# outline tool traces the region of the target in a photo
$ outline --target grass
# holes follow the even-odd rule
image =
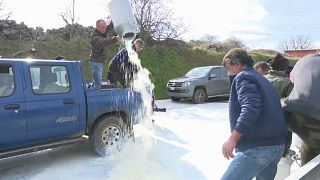
[[[140,56],[142,66],[148,69],[151,73],[150,77],[155,86],[155,94],[158,99],[162,99],[167,98],[166,91],[166,85],[169,80],[183,75],[194,67],[212,65],[220,65],[224,55],[224,53],[218,53],[202,49],[192,48],[182,48],[161,46],[156,48],[149,47],[145,47]],[[89,58],[90,50],[90,40],[85,38],[74,38],[69,41],[65,41],[61,39],[55,39],[44,41],[35,46],[36,49],[36,53],[25,53],[17,56],[23,58],[30,57],[40,59],[55,59],[56,56],[61,55],[65,57],[65,59],[82,61],[84,65],[84,71],[86,79],[91,79],[91,73],[87,62]],[[27,47],[30,42],[24,42],[5,40],[0,40],[0,55],[4,57],[11,57],[16,52]],[[256,61],[266,61],[274,55],[256,52],[250,53]],[[105,67],[103,76],[106,77],[107,71],[107,66],[108,62],[119,49],[119,44],[110,48]],[[294,64],[297,60],[290,60],[290,64]]]

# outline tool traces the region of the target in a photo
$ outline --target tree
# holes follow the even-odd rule
[[[68,5],[65,10],[66,11],[62,12],[59,14],[60,16],[67,25],[72,24],[72,25],[76,23],[77,19],[75,15],[75,0],[72,0],[71,5]]]
[[[0,19],[8,20],[12,15],[12,12],[7,12],[9,13],[4,12],[6,7],[6,5],[3,0],[1,0],[0,3],[0,13],[1,11],[0,15]]]
[[[312,44],[312,39],[310,37],[301,35],[295,35],[290,38],[291,39],[283,40],[280,43],[280,49],[283,50],[301,50],[310,49],[314,47],[313,42]]]
[[[223,45],[225,49],[225,51],[228,51],[234,48],[244,48],[245,46],[245,44],[239,39],[235,37],[231,37],[222,42]]]
[[[187,31],[188,28],[183,24],[182,20],[176,19],[174,18],[174,14],[172,10],[168,6],[168,0],[130,0],[134,15],[137,21],[140,30],[140,34],[145,40],[149,40],[153,39],[158,41],[170,38],[174,39],[178,38]]]
[[[47,38],[47,34],[42,31],[44,31],[42,27],[38,27],[32,35],[31,41],[30,42],[27,46],[22,49],[21,44],[21,39],[20,42],[20,49],[19,51],[12,54],[12,57],[15,58],[25,53],[27,53],[29,52],[33,54],[37,51],[35,47],[36,46],[41,42]]]
[[[200,40],[206,42],[210,44],[213,44],[217,42],[217,37],[213,35],[208,34],[204,35],[204,36],[200,38]]]

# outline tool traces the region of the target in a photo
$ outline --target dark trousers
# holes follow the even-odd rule
[[[123,71],[115,64],[109,64],[108,80],[112,83],[114,83],[114,84],[118,81],[122,86],[126,87],[128,84],[125,79],[126,79],[125,76],[125,71]]]

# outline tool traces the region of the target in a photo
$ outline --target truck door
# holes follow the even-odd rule
[[[14,61],[0,61],[0,151],[15,146],[23,145],[26,140],[26,109],[24,101],[23,90],[23,83],[19,63]]]
[[[229,94],[230,88],[230,81],[227,70],[225,68],[221,68],[221,73],[224,85],[223,84],[224,89],[223,87],[223,93],[225,94]]]
[[[221,71],[219,67],[215,67],[209,72],[208,79],[208,86],[207,90],[208,96],[219,95],[223,94],[223,80],[221,76]]]
[[[27,72],[26,81],[27,87],[25,97],[26,95],[26,106],[28,111],[27,118],[27,129],[29,141],[42,142],[75,136],[79,131],[79,100],[76,88],[75,79],[73,72],[71,63],[52,63],[31,63],[23,67]]]

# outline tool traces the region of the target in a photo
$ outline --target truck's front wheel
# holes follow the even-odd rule
[[[108,155],[118,148],[121,147],[121,143],[123,135],[123,131],[122,133],[123,128],[123,124],[122,120],[120,116],[112,115],[108,116],[106,116],[100,121],[96,124],[90,134],[89,139],[91,146],[96,154],[100,156],[104,156]]]

